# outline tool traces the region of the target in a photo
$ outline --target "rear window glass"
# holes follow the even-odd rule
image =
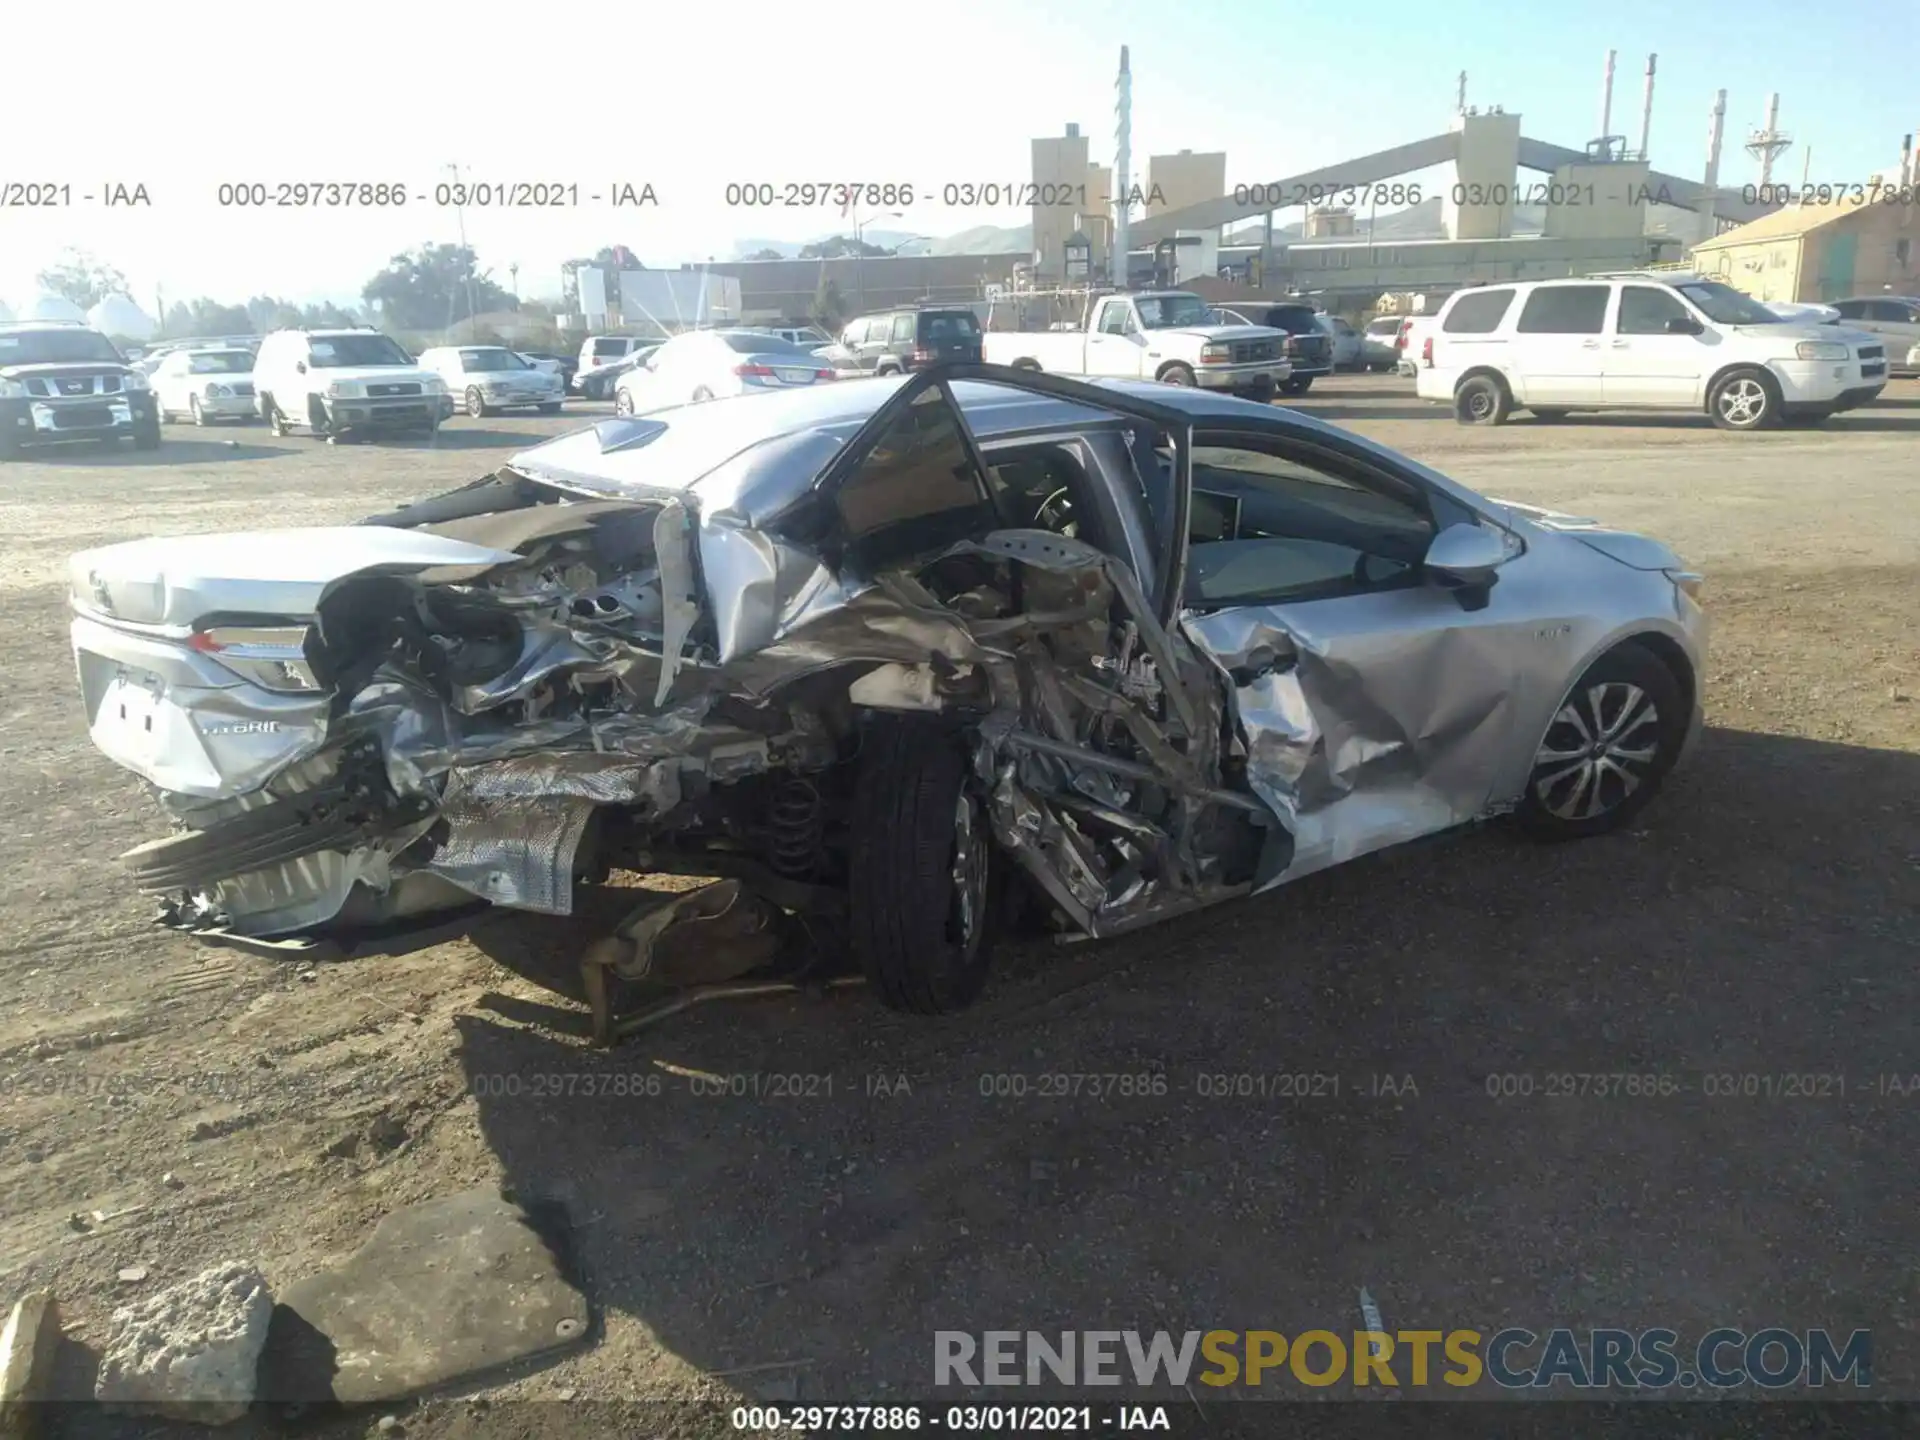
[[[978,321],[973,313],[966,311],[952,312],[923,312],[920,317],[920,339],[932,342],[975,338],[980,332]]]
[[[734,333],[721,336],[730,349],[740,353],[804,353],[799,346],[776,335],[751,333]]]
[[[1528,298],[1516,326],[1520,333],[1593,334],[1601,333],[1611,287],[1603,285],[1562,285],[1538,288]]]
[[[1510,307],[1514,292],[1508,289],[1480,291],[1464,295],[1455,301],[1441,327],[1446,333],[1465,334],[1486,334],[1498,329]]]
[[[596,358],[610,358],[626,354],[630,343],[623,339],[603,339],[592,342],[592,355]]]
[[[1311,333],[1317,329],[1315,311],[1308,305],[1270,307],[1266,313],[1265,323],[1268,328],[1281,328],[1296,334]]]

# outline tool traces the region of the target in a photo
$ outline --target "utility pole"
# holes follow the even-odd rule
[[[512,294],[517,304],[519,298],[517,283],[517,276],[519,267],[517,261],[509,265],[509,271]]]
[[[449,163],[447,168],[454,182],[454,194],[460,247],[464,255],[468,253],[468,244],[464,224],[464,205],[461,201],[463,185],[460,168],[457,163]],[[468,315],[470,332],[475,314],[475,305],[471,262],[463,261],[465,272],[465,287],[468,304]]]

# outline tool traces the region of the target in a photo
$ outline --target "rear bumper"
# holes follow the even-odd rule
[[[129,437],[151,430],[157,422],[157,411],[151,390],[69,400],[32,397],[0,399],[0,435],[17,446],[77,440]]]

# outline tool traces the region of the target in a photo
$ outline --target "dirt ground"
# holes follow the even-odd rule
[[[65,632],[64,559],[81,547],[140,535],[342,521],[474,477],[567,420],[454,420],[437,445],[351,448],[173,426],[156,456],[92,452],[0,469],[0,784],[11,810],[0,851],[0,1300],[51,1284],[78,1339],[98,1344],[114,1304],[230,1257],[257,1263],[279,1288],[354,1248],[396,1206],[488,1181],[566,1204],[597,1322],[590,1346],[472,1392],[489,1398],[896,1400],[930,1394],[936,1329],[1358,1329],[1365,1286],[1390,1330],[1664,1324],[1690,1340],[1715,1326],[1871,1329],[1876,1395],[1920,1398],[1915,1196],[1920,1190],[1920,1095],[1885,1089],[1920,1070],[1920,384],[1815,432],[1726,436],[1698,420],[1607,419],[1465,431],[1384,376],[1327,381],[1302,403],[1494,494],[1650,530],[1708,573],[1713,636],[1704,746],[1635,832],[1575,847],[1529,848],[1494,830],[1353,864],[1264,898],[1089,949],[1013,948],[978,1007],[938,1024],[892,1015],[860,992],[696,1010],[608,1055],[584,1047],[579,1009],[495,961],[566,967],[591,925],[508,919],[477,942],[310,968],[196,946],[156,931],[114,857],[159,830],[137,783],[94,753],[83,730]],[[1547,1098],[1550,1073],[1670,1074],[1685,1093],[1653,1098]],[[1707,1097],[1703,1076],[1842,1076],[1823,1098]],[[1337,1096],[1213,1099],[1209,1076],[1338,1076]],[[1041,1074],[1164,1076],[1163,1096],[1041,1098]],[[409,1433],[449,1431],[472,1407],[456,1399],[410,1414]],[[743,1077],[740,1096],[694,1095],[688,1073]],[[1503,1075],[1537,1079],[1532,1097],[1490,1097]]]

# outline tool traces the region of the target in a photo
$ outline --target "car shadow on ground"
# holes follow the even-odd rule
[[[1025,945],[1005,955],[989,992],[972,1010],[936,1021],[891,1014],[862,992],[697,1009],[602,1053],[543,1023],[539,1006],[498,1005],[460,1020],[460,1052],[486,1140],[514,1190],[568,1207],[595,1303],[703,1371],[764,1367],[739,1383],[777,1399],[930,1394],[937,1329],[1360,1329],[1363,1286],[1392,1330],[1664,1324],[1691,1341],[1723,1323],[1873,1329],[1878,1394],[1915,1371],[1914,1339],[1895,1324],[1908,1278],[1920,1100],[1875,1093],[1876,1077],[1920,1067],[1913,1055],[1915,868],[1920,859],[1920,755],[1718,728],[1636,829],[1580,845],[1531,847],[1497,827],[1352,864],[1266,896],[1086,949]],[[579,955],[575,934],[546,955],[557,974]]]
[[[140,452],[125,441],[37,447],[22,454],[21,459],[45,464],[117,468],[208,464],[252,460],[292,453],[298,448],[285,442],[271,440],[264,430],[221,435],[219,431],[190,430],[191,439],[172,429],[164,432],[159,448]]]

